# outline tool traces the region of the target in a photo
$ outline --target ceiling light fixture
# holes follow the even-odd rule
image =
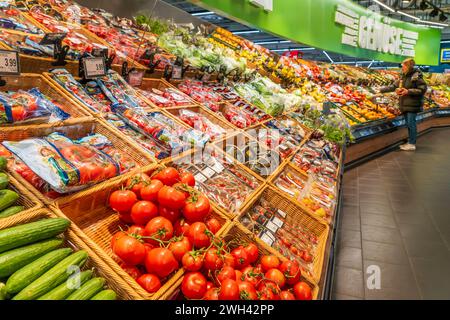
[[[322,51],[326,57],[330,60],[331,63],[334,63],[333,59],[332,59],[326,51]]]
[[[395,11],[394,9],[383,3],[377,0],[373,0],[374,2],[388,10],[394,13]]]
[[[239,31],[231,32],[236,35],[243,34],[247,34],[260,33],[260,31],[258,30],[250,30],[246,31]]]
[[[398,13],[405,16],[415,20],[419,20],[421,19],[417,17],[406,13],[401,11],[397,11],[397,13]]]
[[[214,14],[216,13],[209,11],[205,12],[192,13],[191,15],[194,16],[202,16]]]

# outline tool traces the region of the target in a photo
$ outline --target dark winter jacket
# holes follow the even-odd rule
[[[422,111],[423,104],[424,100],[424,96],[427,90],[427,85],[424,79],[421,71],[417,69],[413,69],[412,71],[406,74],[402,75],[400,80],[395,82],[393,85],[381,88],[380,92],[391,92],[396,90],[397,88],[402,87],[408,89],[408,92],[405,96],[399,97],[399,105],[401,113],[410,112],[418,112]]]

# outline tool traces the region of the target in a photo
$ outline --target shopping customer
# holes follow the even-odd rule
[[[419,69],[415,68],[415,62],[412,58],[408,58],[402,62],[402,71],[400,80],[396,81],[393,85],[382,88],[378,91],[382,93],[395,91],[399,98],[399,103],[400,111],[404,114],[408,131],[408,143],[401,145],[399,149],[406,151],[412,151],[416,150],[417,129],[416,122],[416,114],[422,110],[424,100],[424,96],[427,90],[427,86],[422,73]]]

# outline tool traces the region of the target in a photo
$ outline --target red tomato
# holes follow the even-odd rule
[[[272,282],[268,281],[261,281],[257,287],[260,300],[279,300],[279,296],[280,290],[276,284]]]
[[[199,299],[203,298],[207,291],[207,281],[205,277],[199,272],[189,272],[184,276],[181,287],[182,292],[185,297],[189,299]]]
[[[137,197],[135,193],[131,191],[127,190],[116,190],[110,195],[109,202],[109,206],[114,210],[119,212],[120,213],[125,213],[130,211],[132,207],[137,201]]]
[[[223,255],[223,259],[224,265],[229,266],[233,268],[237,267],[236,266],[236,261],[234,257],[231,253],[226,253]]]
[[[217,249],[213,247],[207,250],[204,257],[204,266],[206,270],[214,271],[217,270],[221,269],[223,265],[223,261],[221,258]]]
[[[195,252],[191,251],[184,254],[181,261],[183,266],[187,271],[191,271],[193,272],[198,271],[202,268],[203,264],[203,257]]]
[[[238,270],[235,270],[236,278],[236,280],[239,284],[239,282],[243,281],[241,277],[242,277],[242,271]]]
[[[108,163],[109,164],[105,164],[107,165],[103,167],[103,175],[105,179],[114,177],[119,174],[117,167],[113,164],[112,163]]]
[[[280,270],[273,268],[271,269],[269,269],[265,274],[265,278],[275,283],[282,289],[286,282],[286,279],[284,275]]]
[[[159,206],[159,215],[166,218],[172,222],[172,223],[176,223],[179,218],[181,215],[180,211],[179,210],[175,210],[161,206]]]
[[[260,280],[262,276],[262,274],[256,270],[256,268],[249,266],[243,269],[242,270],[242,275],[240,279],[243,281],[245,281],[249,282],[254,285],[256,285]]]
[[[160,181],[156,179],[152,179],[149,184],[142,187],[140,191],[140,195],[143,200],[155,202],[157,199],[159,190],[163,187],[163,183]]]
[[[156,174],[151,178],[155,179],[160,180],[164,185],[171,186],[180,181],[180,177],[179,173],[175,168],[171,167],[168,167],[163,169]]]
[[[136,195],[141,196],[140,192],[142,188],[146,185],[146,183],[150,181],[150,177],[146,174],[145,173],[141,173],[128,179],[126,183],[126,187],[127,189],[131,189]]]
[[[144,236],[149,237],[153,237],[154,239],[145,238],[145,241],[151,244],[156,245],[160,242],[155,239],[158,239],[162,241],[167,241],[171,239],[173,235],[173,227],[171,222],[167,219],[163,217],[155,217],[149,221],[145,227]]]
[[[214,288],[214,283],[210,281],[207,281],[207,290],[212,289],[210,288]]]
[[[164,186],[159,190],[158,195],[158,201],[160,205],[174,210],[181,209],[185,204],[185,194],[181,191],[169,186]]]
[[[184,171],[186,172],[181,173],[180,178],[181,183],[187,184],[189,186],[194,187],[195,185],[195,179],[193,175],[189,172],[188,172]]]
[[[295,296],[289,291],[284,290],[286,291],[281,291],[279,295],[281,301],[282,300],[295,300]]]
[[[122,231],[119,231],[115,233],[112,237],[110,243],[111,249],[114,250],[114,246],[116,242],[119,238],[127,235],[128,234]]]
[[[192,195],[187,199],[185,204],[183,208],[183,215],[188,221],[193,222],[203,221],[210,211],[210,204],[208,198],[202,194]]]
[[[130,214],[128,213],[119,213],[119,220],[127,224],[132,224],[135,222],[132,219]]]
[[[276,268],[280,265],[280,261],[279,260],[276,256],[272,255],[263,255],[261,259],[262,270],[263,272],[267,272],[269,269]]]
[[[207,220],[206,223],[207,228],[214,234],[215,234],[220,230],[221,226],[220,222],[215,218],[211,218]]]
[[[78,167],[80,174],[80,182],[82,183],[86,183],[88,182],[101,180],[104,178],[103,175],[103,170],[101,167],[94,163],[88,162],[89,163],[84,163],[82,166]]]
[[[177,261],[173,255],[171,251],[166,248],[155,248],[150,250],[147,255],[145,259],[145,265],[147,272],[156,274],[158,277],[163,278],[167,276],[178,269],[179,265]]]
[[[21,121],[23,121],[25,118],[26,112],[24,107],[22,106],[13,106],[11,109],[12,117],[14,122]]]
[[[133,225],[129,227],[127,231],[127,234],[137,236],[143,236],[144,234],[144,227],[136,225]]]
[[[301,300],[312,300],[312,294],[310,286],[307,283],[303,282],[297,282],[299,283],[295,284],[293,288],[296,299]]]
[[[217,275],[217,281],[220,285],[225,279],[231,279],[236,281],[236,276],[235,269],[229,266],[224,266],[219,272]]]
[[[133,237],[127,235],[119,237],[115,240],[113,252],[127,264],[132,265],[136,265],[141,263],[144,261],[146,253],[145,247],[140,241]]]
[[[192,248],[191,244],[188,238],[184,237],[178,241],[170,243],[168,248],[173,254],[176,259],[180,262],[185,254],[191,250]]]
[[[207,247],[211,244],[211,239],[210,241],[209,233],[210,233],[206,226],[203,222],[194,222],[189,228],[188,233],[187,231],[187,236],[191,242],[194,248],[198,248],[196,249]]]
[[[258,247],[253,243],[249,243],[248,245],[244,247],[244,249],[247,254],[248,259],[250,264],[251,264],[257,261],[259,256]]]
[[[231,279],[225,279],[222,283],[219,294],[219,300],[239,300],[240,295],[239,288],[239,287],[236,281]]]
[[[312,262],[313,258],[311,254],[307,251],[303,251],[302,258],[306,263],[308,263]]]
[[[219,300],[219,289],[214,287],[213,288],[209,288],[203,298],[203,300]]]
[[[188,224],[184,218],[181,219],[176,221],[174,227],[174,232],[176,236],[185,235],[189,230],[190,226],[189,222]]]
[[[152,293],[156,292],[161,288],[161,284],[160,280],[156,275],[152,274],[144,274],[137,279],[137,281],[147,292]]]
[[[133,279],[137,280],[142,274],[140,270],[135,266],[128,265],[123,263],[120,264],[120,265],[123,270],[130,275]]]
[[[249,264],[249,260],[246,252],[243,246],[239,246],[239,247],[232,250],[231,253],[235,259],[235,265],[237,269],[242,269],[248,266]]]
[[[257,300],[258,297],[257,294],[256,290],[253,284],[249,282],[245,281],[238,281],[239,293],[241,301],[242,300]]]
[[[158,209],[155,204],[149,201],[137,201],[133,206],[131,210],[131,217],[133,220],[135,224],[141,225],[145,225],[152,219],[158,216]]]
[[[301,270],[298,263],[294,261],[286,260],[279,266],[279,270],[283,273],[286,279],[286,283],[292,285],[293,285],[298,282],[301,276]]]

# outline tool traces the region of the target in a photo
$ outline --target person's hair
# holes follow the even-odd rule
[[[406,64],[405,63],[411,66],[415,66],[415,60],[412,58],[408,58],[404,60],[402,64]]]

